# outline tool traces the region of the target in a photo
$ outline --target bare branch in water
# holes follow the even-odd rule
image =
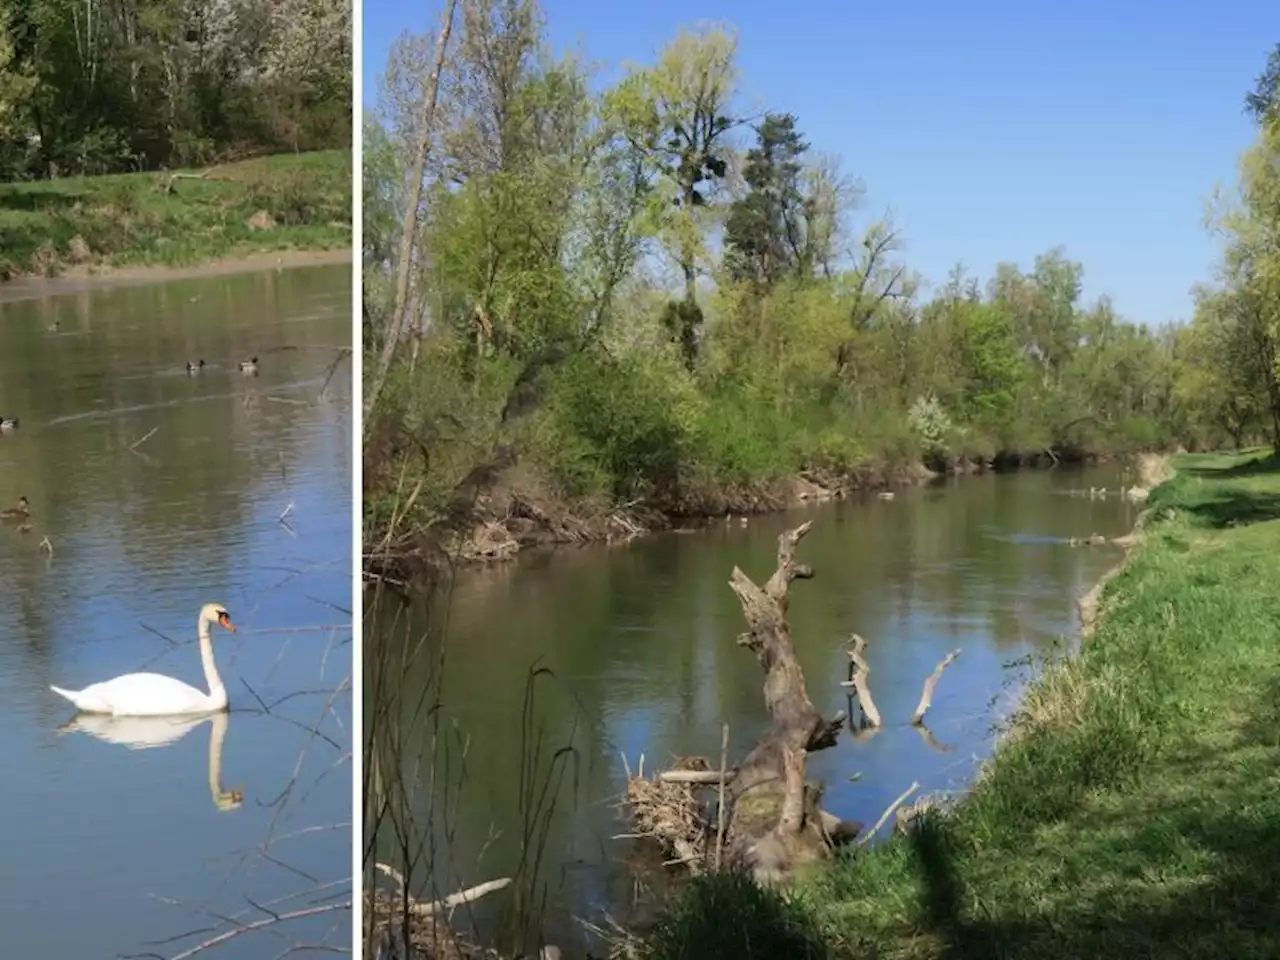
[[[921,725],[930,707],[938,684],[946,668],[957,659],[961,652],[959,648],[949,653],[935,668],[931,675],[925,680],[922,695],[912,720],[912,724],[917,726]]]
[[[132,443],[129,447],[129,451],[136,451],[139,446],[158,432],[159,427],[154,427],[143,436]]]
[[[882,814],[871,829],[865,833],[861,839],[857,842],[857,846],[865,846],[900,806],[920,787],[919,782],[913,782]]]
[[[848,678],[841,686],[854,688],[861,709],[869,727],[873,729],[881,727],[881,716],[872,698],[868,683],[870,668],[864,655],[868,642],[860,635],[854,632],[850,639],[851,648],[848,652],[850,663]]]
[[[274,913],[261,920],[236,925],[231,929],[211,937],[182,952],[166,957],[156,953],[143,953],[123,955],[122,960],[141,960],[141,958],[154,958],[154,960],[186,960],[245,934],[264,929],[285,922],[341,911],[350,911],[353,904],[348,900],[340,903],[321,905],[278,914]]]
[[[408,910],[416,916],[422,917],[452,910],[459,906],[472,903],[490,894],[504,889],[512,883],[512,878],[508,877],[484,882],[454,893],[435,901],[423,902],[408,896]],[[396,880],[400,892],[403,893],[406,885],[403,875],[388,864],[376,862],[375,868]]]

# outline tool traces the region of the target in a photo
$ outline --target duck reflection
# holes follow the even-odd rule
[[[197,727],[207,722],[211,723],[208,756],[208,780],[211,797],[216,808],[224,812],[234,810],[243,805],[243,788],[224,790],[221,783],[222,755],[229,723],[229,714],[222,712],[202,716],[184,716],[120,717],[101,714],[79,713],[57,729],[59,733],[83,732],[106,742],[121,745],[133,750],[170,746],[180,740]]]

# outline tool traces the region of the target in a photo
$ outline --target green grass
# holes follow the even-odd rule
[[[351,152],[322,151],[303,154],[266,157],[212,168],[205,179],[173,178],[167,173],[129,174],[0,185],[0,279],[26,275],[54,275],[72,264],[189,266],[255,252],[292,249],[315,250],[351,246]],[[251,230],[248,220],[264,209],[276,223],[271,229]]]
[[[1052,666],[1028,697],[1021,719],[969,799],[948,816],[922,818],[920,828],[802,881],[788,922],[790,942],[814,942],[793,931],[800,923],[823,941],[795,956],[867,958],[1249,958],[1280,957],[1280,457],[1257,453],[1238,456],[1186,456],[1174,461],[1179,474],[1153,492],[1145,542],[1105,591],[1098,630],[1079,655]],[[680,908],[685,938],[656,943],[655,957],[729,957],[715,942],[715,925],[687,920],[714,909],[715,879],[699,885]],[[733,948],[734,957],[765,957],[765,952]]]

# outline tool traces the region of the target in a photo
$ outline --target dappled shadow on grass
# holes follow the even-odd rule
[[[1225,875],[1196,886],[1185,893],[1143,906],[1135,904],[1120,912],[1064,911],[1048,916],[984,922],[962,926],[946,940],[940,956],[950,960],[1000,958],[1068,957],[1083,960],[1123,957],[1171,957],[1237,960],[1280,957],[1280,941],[1268,931],[1280,920],[1280,907],[1264,898],[1276,889],[1244,874]]]
[[[51,184],[44,183],[19,186],[0,186],[0,211],[8,210],[35,213],[44,213],[73,206],[85,199],[82,191],[61,187],[55,183]]]
[[[972,899],[975,914],[988,910],[980,893],[968,898],[943,844],[931,840],[916,847],[925,887],[925,926],[936,948],[927,955],[950,960],[988,958],[1108,958],[1120,956],[1221,958],[1280,957],[1280,828],[1276,824],[1225,816],[1177,823],[1184,832],[1169,837],[1170,844],[1189,844],[1213,855],[1217,869],[1202,877],[1160,879],[1161,865],[1152,862],[1151,875],[1143,880],[1145,897],[1132,889],[1112,891],[1090,879],[1095,895],[1070,904],[1036,912],[1031,898],[993,917],[962,917],[959,908],[963,900]],[[1171,825],[1152,826],[1153,831],[1171,829]]]
[[[1280,494],[1260,492],[1243,489],[1229,489],[1202,500],[1184,505],[1180,508],[1193,516],[1198,524],[1217,529],[1254,524],[1280,518]]]
[[[1044,828],[1069,831],[1071,848],[1052,864],[1041,838],[1028,836],[1024,861],[1008,860],[1011,850],[989,852],[1007,871],[983,862],[983,852],[968,849],[968,864],[956,857],[963,844],[947,822],[923,822],[908,839],[921,882],[920,927],[893,955],[957,958],[1043,958],[1180,957],[1225,959],[1280,957],[1280,793],[1274,787],[1274,772],[1280,765],[1280,680],[1276,680],[1220,744],[1191,746],[1133,792],[1084,805],[1062,823]]]
[[[1267,450],[1262,450],[1246,460],[1228,465],[1223,464],[1220,458],[1189,459],[1178,465],[1178,472],[1191,476],[1222,479],[1226,479],[1272,473],[1280,473],[1280,454]]]
[[[812,916],[800,905],[790,901],[779,891],[759,886],[746,874],[729,870],[694,877],[672,907],[649,932],[646,955],[654,960],[766,960],[826,960],[834,955],[820,935]]]
[[[1153,497],[1153,522],[1159,523],[1168,518],[1163,508],[1183,513],[1197,526],[1215,529],[1249,525],[1280,518],[1280,457],[1268,449],[1249,457],[1209,455],[1187,458],[1178,462],[1178,476],[1169,484],[1158,489]]]

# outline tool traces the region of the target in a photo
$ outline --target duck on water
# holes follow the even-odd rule
[[[20,496],[16,507],[0,510],[0,520],[13,521],[26,519],[30,516],[29,501],[25,496]]]

